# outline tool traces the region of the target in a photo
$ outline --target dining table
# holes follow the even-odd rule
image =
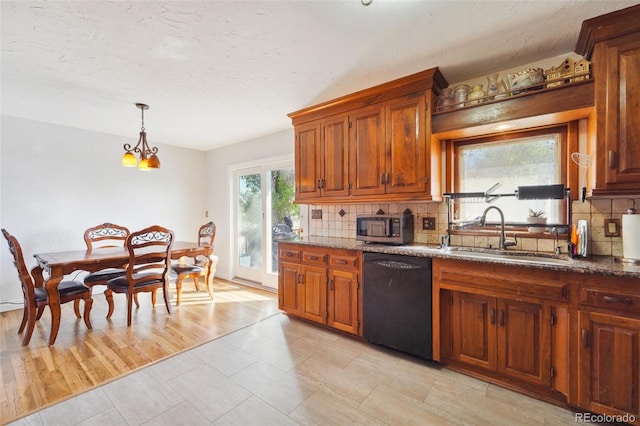
[[[33,254],[38,264],[31,270],[35,287],[44,287],[47,293],[49,305],[51,312],[51,329],[49,339],[49,346],[53,345],[56,339],[60,323],[61,306],[57,289],[64,276],[79,271],[94,272],[108,268],[123,268],[129,261],[129,253],[126,247],[110,247],[91,250],[76,250]],[[213,277],[211,273],[211,257],[213,253],[213,245],[200,245],[194,242],[175,241],[171,249],[171,258],[175,260],[184,257],[194,258],[198,256],[202,256],[207,259],[205,279],[208,286],[212,285]]]

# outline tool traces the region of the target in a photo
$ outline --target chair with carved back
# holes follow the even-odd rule
[[[4,229],[1,230],[8,243],[21,284],[24,298],[24,306],[22,322],[17,333],[22,333],[26,326],[26,331],[23,337],[22,346],[28,345],[32,336],[36,321],[40,319],[43,313],[45,307],[49,304],[47,292],[44,287],[36,287],[33,279],[27,268],[23,256],[21,247],[16,238]],[[70,281],[63,281],[58,284],[59,299],[61,304],[73,301],[84,300],[84,312],[83,319],[88,329],[92,328],[90,321],[90,315],[92,304],[91,289],[80,281],[74,280]],[[60,317],[54,317],[53,310],[51,320],[53,328],[60,323]],[[76,316],[80,318],[79,312],[76,312]]]
[[[185,278],[189,278],[193,280],[197,292],[200,290],[199,283],[199,279],[204,273],[208,293],[213,301],[213,290],[211,286],[210,274],[212,274],[215,268],[215,263],[217,263],[217,257],[212,255],[210,257],[204,256],[199,256],[195,258],[193,263],[184,263],[181,258],[180,263],[172,266],[172,277],[175,277],[177,295],[176,306],[181,304],[182,285]],[[216,225],[211,221],[199,227],[198,236],[198,243],[200,246],[207,245],[213,247],[216,234]]]
[[[113,298],[113,293],[121,293],[126,295],[127,301],[127,325],[131,326],[133,298],[140,292],[150,292],[153,307],[156,303],[156,290],[162,289],[168,314],[171,310],[168,292],[169,275],[171,264],[171,249],[174,239],[174,231],[155,225],[130,234],[125,243],[129,255],[129,259],[125,275],[111,279],[107,283],[105,294],[108,304],[108,310],[107,319],[111,318],[114,311]]]
[[[104,248],[120,247],[124,247],[125,242],[130,233],[129,229],[123,226],[109,223],[103,223],[87,229],[84,234],[84,239],[87,249],[87,253]],[[90,287],[97,285],[106,285],[107,281],[117,277],[122,276],[126,273],[125,269],[119,268],[109,268],[98,271],[88,274],[84,279],[84,284]],[[78,314],[78,301],[75,302],[74,307]]]

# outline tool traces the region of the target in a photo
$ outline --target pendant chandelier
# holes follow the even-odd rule
[[[136,103],[136,107],[140,109],[142,114],[142,123],[137,144],[132,148],[130,144],[125,144],[124,147],[125,153],[122,158],[122,165],[126,167],[134,167],[137,165],[140,170],[156,169],[160,168],[160,161],[157,155],[158,149],[157,147],[150,148],[147,142],[144,124],[144,111],[150,108],[148,105],[141,103]],[[136,158],[135,153],[139,154],[139,162]]]

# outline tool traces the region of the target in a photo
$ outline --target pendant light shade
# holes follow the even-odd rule
[[[129,144],[125,144],[124,147],[125,153],[122,158],[122,165],[126,167],[134,167],[137,165],[140,170],[160,169],[160,161],[157,155],[158,149],[157,147],[150,148],[147,142],[146,133],[144,126],[144,111],[150,108],[148,105],[140,103],[136,103],[136,107],[140,109],[142,113],[142,125],[137,144],[133,147]],[[139,154],[139,163],[136,158],[134,153]]]

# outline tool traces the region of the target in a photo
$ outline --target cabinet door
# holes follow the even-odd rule
[[[495,370],[497,358],[496,347],[496,298],[487,296],[460,292],[453,292],[453,311],[452,326],[453,330],[452,353],[454,360],[475,366],[491,370]]]
[[[324,197],[348,196],[349,192],[348,183],[348,169],[349,165],[348,146],[348,115],[342,115],[322,121],[322,139],[321,154],[320,158],[322,175],[321,180],[321,196]]]
[[[349,180],[351,188],[351,195],[376,195],[385,193],[385,180],[386,176],[385,161],[385,146],[384,111],[383,106],[374,106],[360,109],[349,116],[350,123],[349,146],[350,157],[349,162]]]
[[[550,307],[545,305],[504,299],[498,299],[497,325],[498,329],[498,371],[515,378],[541,385],[549,386],[551,382],[551,318]]]
[[[579,325],[582,334],[581,348],[579,352],[581,373],[578,378],[579,382],[579,396],[580,406],[599,413],[623,415],[627,413],[633,414],[637,419],[640,414],[640,320],[590,312],[580,312]]]
[[[602,169],[597,171],[597,187],[613,191],[617,189],[637,191],[640,183],[640,115],[637,110],[640,105],[640,38],[638,34],[630,35],[609,40],[596,47],[594,58],[596,85],[597,141],[598,149],[595,166]]]
[[[296,126],[295,131],[295,169],[296,191],[296,200],[301,200],[311,198],[320,197],[321,161],[320,143],[321,139],[321,128],[319,122],[313,122]]]
[[[279,309],[291,314],[299,315],[300,313],[301,296],[302,298],[300,279],[300,265],[296,263],[285,262],[281,260],[279,266],[278,282],[279,286],[278,292],[279,298]]]
[[[302,284],[302,302],[300,308],[300,315],[304,318],[317,322],[325,324],[327,320],[327,273],[326,268],[313,266],[302,265],[302,276],[301,280]]]
[[[346,271],[329,269],[329,291],[328,295],[329,307],[328,325],[339,330],[354,334],[358,334],[359,323],[358,322],[358,273],[351,271]]]
[[[388,174],[385,179],[387,193],[425,193],[427,186],[427,164],[426,121],[426,106],[425,95],[415,97],[399,99],[386,104],[386,135],[388,155],[386,169]]]

